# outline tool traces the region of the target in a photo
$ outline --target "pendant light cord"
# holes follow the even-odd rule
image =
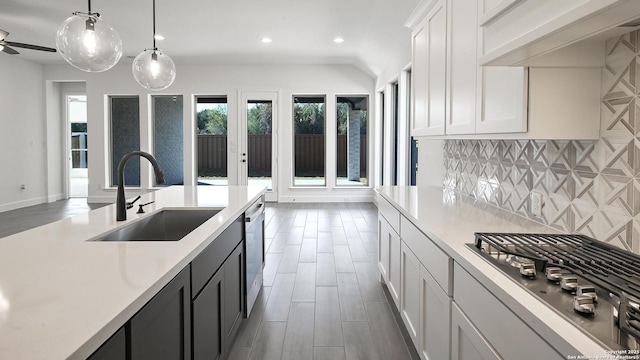
[[[88,0],[88,13],[91,14],[91,0]]]
[[[153,0],[153,46],[154,50],[157,50],[156,43],[156,26],[155,22],[156,16],[155,4],[155,0]]]

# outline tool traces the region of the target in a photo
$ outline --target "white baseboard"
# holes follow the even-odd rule
[[[337,203],[360,202],[375,202],[375,196],[370,196],[366,195],[364,196],[351,196],[347,197],[329,196],[280,196],[277,202],[284,203]]]
[[[50,195],[47,197],[47,202],[50,203],[60,200],[64,199],[64,194],[60,193],[56,194]]]
[[[17,209],[21,208],[35,205],[42,204],[46,202],[46,198],[44,197],[40,197],[36,198],[28,199],[10,203],[2,204],[0,204],[0,212],[3,212]]]

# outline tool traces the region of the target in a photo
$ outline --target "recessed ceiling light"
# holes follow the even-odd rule
[[[336,43],[343,43],[344,41],[345,40],[341,37],[337,37],[332,40]]]
[[[271,43],[272,41],[272,39],[267,37],[265,37],[261,39],[261,42],[264,43]]]
[[[157,40],[164,40],[165,38],[165,37],[159,34],[157,34],[153,37]]]

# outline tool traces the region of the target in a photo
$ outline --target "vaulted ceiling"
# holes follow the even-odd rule
[[[393,55],[410,47],[410,30],[403,27],[403,23],[418,3],[418,0],[236,0],[224,1],[202,0],[156,0],[156,31],[166,38],[157,44],[178,64],[201,63],[281,63],[354,64],[375,75],[379,74]],[[61,23],[75,11],[87,12],[87,0],[0,0],[0,29],[10,32],[9,41],[37,44],[42,46],[55,47],[55,34]],[[152,47],[152,0],[92,0],[92,11],[97,12],[118,31],[122,39],[124,52],[122,61],[129,61],[144,49]],[[15,56],[45,64],[64,63],[60,55],[17,48],[22,53]],[[270,37],[273,41],[267,44],[261,42],[262,37]],[[333,42],[334,37],[342,37],[345,41],[339,44]],[[10,55],[1,53],[0,64],[3,58]]]

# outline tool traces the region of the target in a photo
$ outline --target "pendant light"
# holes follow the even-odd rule
[[[171,58],[165,54],[161,50],[156,47],[155,7],[155,0],[153,0],[153,49],[146,49],[135,57],[132,66],[132,70],[135,80],[143,87],[150,90],[162,90],[168,88],[174,82],[176,75],[176,70],[175,65]]]
[[[91,7],[91,0],[88,0],[88,13],[74,12],[72,16],[65,20],[58,30],[56,37],[56,47],[64,59],[73,66],[81,70],[88,72],[100,72],[108,70],[117,64],[122,55],[122,42],[118,33],[111,25],[100,19],[100,14],[92,12]]]

